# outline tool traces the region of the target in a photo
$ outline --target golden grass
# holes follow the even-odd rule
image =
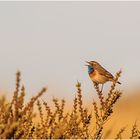
[[[96,92],[98,96],[98,100],[94,100],[91,104],[94,111],[92,111],[85,107],[83,98],[82,93],[81,83],[77,81],[76,88],[77,90],[73,102],[73,107],[71,111],[67,112],[65,107],[66,101],[64,100],[59,100],[54,97],[52,101],[54,104],[55,109],[52,109],[45,100],[38,99],[46,92],[47,88],[42,88],[40,92],[38,92],[36,96],[32,97],[30,101],[25,105],[25,99],[26,93],[24,85],[21,86],[21,76],[20,72],[17,72],[16,77],[16,85],[13,97],[11,102],[7,102],[5,97],[0,97],[0,138],[3,139],[11,139],[9,138],[20,139],[31,138],[38,139],[36,138],[43,139],[91,139],[112,138],[116,139],[127,138],[135,139],[140,138],[140,133],[137,121],[134,120],[134,116],[132,120],[134,125],[130,126],[130,118],[129,118],[132,114],[128,116],[122,116],[120,115],[124,113],[121,109],[129,107],[130,104],[134,104],[131,101],[129,105],[122,104],[125,102],[120,102],[121,105],[116,104],[120,98],[123,94],[122,92],[116,89],[116,85],[120,76],[121,76],[121,71],[116,73],[114,82],[113,82],[107,95],[107,97],[103,95],[100,91],[98,85],[94,85]],[[38,107],[38,112],[33,108],[36,106]],[[38,117],[40,121],[35,121]],[[136,109],[134,106],[134,110]]]

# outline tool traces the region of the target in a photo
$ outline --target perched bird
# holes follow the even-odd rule
[[[112,82],[114,81],[114,76],[100,65],[98,62],[94,61],[89,61],[91,62],[86,61],[88,68],[88,72],[89,76],[94,83],[97,84],[102,84],[102,90],[103,88],[103,84],[109,81],[113,81]],[[121,84],[119,81],[118,84]]]

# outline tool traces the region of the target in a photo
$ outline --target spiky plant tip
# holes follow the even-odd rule
[[[81,84],[78,80],[76,86],[78,88],[82,87],[81,86]]]

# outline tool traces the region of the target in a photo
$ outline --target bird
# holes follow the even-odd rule
[[[99,64],[98,62],[94,61],[86,61],[87,65],[85,66],[88,66],[88,73],[90,78],[93,82],[93,83],[97,85],[102,84],[101,92],[102,92],[104,83],[108,82],[109,81],[115,82],[114,81],[114,76]],[[121,84],[119,81],[116,83]]]

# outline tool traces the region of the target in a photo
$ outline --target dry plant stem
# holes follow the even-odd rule
[[[94,83],[94,86],[98,95],[100,102],[102,108],[100,109],[101,111],[101,118],[99,121],[100,116],[99,115],[97,106],[96,102],[93,102],[95,115],[96,117],[96,124],[98,127],[96,129],[96,133],[94,134],[94,138],[96,139],[100,139],[102,134],[103,125],[107,120],[109,116],[110,116],[113,111],[112,110],[113,105],[114,105],[121,95],[122,93],[118,91],[114,92],[113,92],[115,89],[116,84],[118,81],[119,76],[120,78],[121,71],[120,71],[117,73],[112,86],[111,85],[111,90],[109,92],[108,97],[105,103],[103,100],[104,98],[102,94],[99,90],[99,88],[98,84]],[[105,113],[103,114],[102,115],[102,110]]]
[[[31,129],[32,126],[32,118],[33,118],[33,107],[28,110],[26,116],[25,116],[25,120],[23,124],[22,128],[24,128],[24,135],[20,138],[25,139],[29,135],[30,131],[29,130]],[[29,119],[29,120],[28,119]],[[28,120],[28,121],[27,120]]]
[[[56,108],[56,112],[57,112],[59,116],[58,120],[60,121],[62,117],[63,112],[62,108],[63,110],[65,102],[66,101],[62,100],[62,105],[60,106],[58,102],[58,99],[55,99],[54,97],[53,101],[54,103]]]
[[[75,96],[73,107],[73,111],[76,116],[77,113],[77,104],[78,106],[77,102],[78,102],[76,95]]]
[[[32,126],[29,131],[28,136],[28,137],[30,140],[33,136],[34,131],[35,133],[35,128],[36,127]]]
[[[58,99],[54,98],[53,97],[53,101],[57,110],[59,111],[60,109],[60,107],[58,103]]]
[[[76,88],[77,86],[77,92],[78,100],[79,110],[81,117],[83,125],[84,125],[84,116],[83,112],[84,112],[82,99],[81,88],[81,83],[77,82]]]
[[[112,113],[113,113],[112,109],[114,104],[115,104],[120,97],[121,97],[122,93],[118,91],[115,91],[113,94],[113,98],[111,98],[109,106],[107,107],[104,113],[104,114],[103,118],[102,116],[103,120],[107,120],[107,119],[111,114]]]
[[[91,117],[90,119],[90,115],[88,115],[88,110],[86,109],[85,108],[83,114],[84,112],[84,130],[83,130],[85,134],[84,138],[85,136],[85,138],[89,138],[88,128],[90,121]]]
[[[42,128],[44,129],[44,121],[43,116],[42,107],[40,101],[38,99],[37,104],[38,108],[40,117],[41,123]]]
[[[94,101],[93,103],[95,116],[96,118],[96,130],[99,126],[100,127],[101,118],[100,118],[98,110],[97,103]]]
[[[24,106],[24,102],[25,92],[25,88],[26,87],[22,86],[21,91],[21,93],[18,99],[18,106],[21,111]]]
[[[87,115],[86,117],[84,111],[85,113],[85,111],[83,107],[83,102],[81,90],[81,83],[77,82],[77,86],[76,84],[77,90],[77,97],[78,101],[79,109],[80,114],[83,127],[83,133],[81,133],[81,138],[87,138],[88,136],[87,132],[88,134],[87,130],[88,132],[87,127],[88,127],[86,123],[87,119],[86,121],[87,117]]]
[[[137,126],[137,122],[135,122],[132,129],[131,134],[130,140],[131,139],[139,139],[140,138],[140,134],[138,129]]]
[[[13,130],[17,125],[17,123],[14,123],[10,125],[11,126],[6,127],[4,132],[0,137],[0,139],[8,139],[9,138],[9,134],[10,136],[13,132]]]
[[[20,75],[21,75],[19,71],[16,73],[16,87],[13,98],[14,107],[15,109],[14,116],[15,122],[18,118],[18,96],[20,85]]]
[[[34,103],[39,97],[43,95],[44,92],[46,92],[46,88],[42,88],[42,89],[36,96],[31,98],[30,102],[25,106],[23,112],[22,110],[22,115],[25,115],[28,110],[28,109],[32,108]]]
[[[53,114],[51,111],[50,107],[48,106],[47,102],[43,101],[43,105],[45,106],[46,114],[47,112],[45,122],[45,127],[48,127],[50,117],[51,118],[52,118],[52,114]]]
[[[59,116],[59,120],[60,120],[64,117],[64,113],[65,101],[63,98],[61,101],[60,113]]]
[[[116,136],[115,140],[116,139],[122,139],[122,133],[125,131],[126,127],[121,128],[120,130]]]
[[[12,104],[10,104],[9,106],[8,113],[9,111],[8,119],[7,123],[8,121],[8,125],[12,123],[13,122],[14,114],[13,116]]]
[[[93,82],[95,88],[100,101],[101,106],[101,110],[104,110],[104,97],[102,93],[103,92],[99,90],[99,84],[97,84]]]
[[[45,108],[46,112],[45,119],[45,124],[44,122],[45,126],[44,124],[45,130],[44,134],[45,133],[46,134],[44,135],[48,137],[49,133],[48,135],[48,131],[50,127],[50,126],[49,122],[52,117],[53,117],[53,114],[50,108],[47,103],[48,102],[43,101],[43,104]]]
[[[93,139],[101,139],[103,127],[103,121],[102,124],[101,122],[99,126],[97,130],[96,128],[96,131],[93,137]]]
[[[111,86],[111,88],[108,94],[108,96],[105,102],[106,106],[108,106],[108,104],[110,100],[110,99],[112,96],[112,94],[115,88],[119,78],[121,75],[122,71],[120,69],[120,71],[116,73],[114,80]]]

